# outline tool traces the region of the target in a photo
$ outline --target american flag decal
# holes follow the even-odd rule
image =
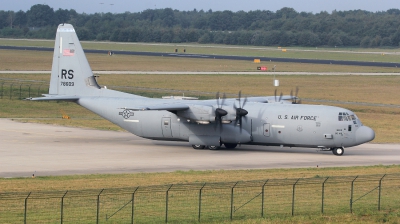
[[[75,53],[74,49],[64,49],[63,52],[63,56],[74,56],[74,51]]]

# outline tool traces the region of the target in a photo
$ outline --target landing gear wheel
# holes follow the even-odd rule
[[[216,150],[220,148],[219,146],[207,146],[208,149],[212,150]]]
[[[238,145],[235,143],[224,143],[225,147],[228,149],[233,149]]]
[[[205,147],[205,145],[193,145],[191,146],[195,149],[204,149]]]
[[[344,148],[342,147],[338,147],[336,148],[332,148],[332,151],[334,155],[340,156],[344,154]]]

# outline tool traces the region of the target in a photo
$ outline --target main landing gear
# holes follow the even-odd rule
[[[193,145],[191,146],[195,149],[204,149],[205,147],[205,145]]]
[[[334,155],[340,156],[344,154],[344,148],[342,147],[338,147],[334,148],[330,148],[330,149]]]
[[[220,146],[213,146],[197,145],[193,145],[191,146],[195,149],[202,149],[207,148],[211,150],[216,150],[220,148]],[[225,148],[229,149],[233,149],[237,147],[237,144],[235,143],[224,143]]]

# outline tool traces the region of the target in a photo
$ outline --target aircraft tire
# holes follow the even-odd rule
[[[205,145],[193,145],[191,146],[195,149],[204,149],[205,147]]]
[[[233,149],[237,147],[237,144],[235,143],[224,143],[225,147],[228,149]]]
[[[213,150],[217,150],[221,147],[217,146],[207,146],[208,149]]]
[[[344,148],[342,147],[336,147],[338,148],[333,148],[332,151],[334,155],[341,156],[344,154]]]

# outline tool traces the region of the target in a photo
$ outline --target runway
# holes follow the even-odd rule
[[[346,149],[344,156],[335,156],[330,152],[319,151],[315,149],[297,148],[287,148],[256,146],[244,146],[231,150],[195,150],[187,142],[169,142],[146,140],[126,132],[105,131],[49,125],[17,122],[7,119],[0,119],[0,177],[23,177],[33,175],[38,176],[84,174],[111,173],[164,172],[180,170],[209,170],[232,169],[259,169],[282,168],[318,167],[326,167],[400,164],[400,144],[368,144]]]
[[[235,60],[239,60],[252,61],[256,58],[262,61],[276,62],[297,63],[324,64],[344,65],[359,66],[368,66],[387,67],[396,68],[400,67],[400,63],[384,62],[351,61],[337,60],[313,59],[286,58],[271,57],[249,56],[225,55],[215,55],[201,54],[175,53],[153,52],[126,51],[113,51],[114,54],[125,55],[151,56],[170,57],[182,58],[183,57],[189,58],[206,59],[216,59]],[[52,52],[55,48],[43,47],[17,46],[0,46],[0,49],[11,50],[22,50],[45,51]],[[108,54],[110,50],[106,50],[84,49],[85,53]]]

